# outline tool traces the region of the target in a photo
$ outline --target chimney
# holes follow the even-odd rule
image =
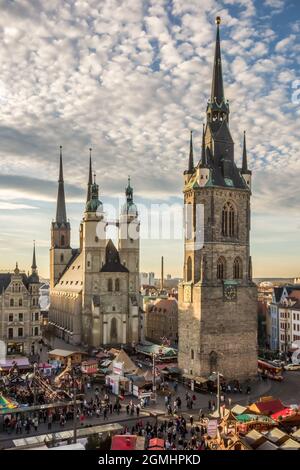
[[[161,291],[163,291],[164,283],[164,258],[162,255],[161,260]]]

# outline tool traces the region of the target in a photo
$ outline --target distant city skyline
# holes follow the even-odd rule
[[[182,206],[182,174],[187,165],[190,129],[194,131],[195,161],[200,157],[202,124],[210,87],[216,14],[222,17],[221,30],[225,88],[232,115],[231,127],[235,145],[235,159],[240,165],[243,130],[247,131],[249,165],[253,172],[251,243],[254,278],[277,277],[300,277],[299,235],[300,231],[300,189],[297,176],[300,172],[299,149],[299,102],[297,92],[299,87],[299,6],[296,1],[266,0],[203,0],[200,5],[197,0],[165,2],[135,0],[116,2],[89,0],[83,3],[57,1],[48,4],[38,1],[21,7],[12,1],[1,6],[0,31],[0,94],[1,112],[0,135],[0,270],[12,270],[17,260],[21,269],[30,270],[33,240],[36,239],[37,261],[40,276],[49,277],[50,224],[55,215],[59,154],[59,145],[63,146],[64,167],[67,213],[72,229],[72,246],[77,247],[79,243],[79,225],[84,209],[88,171],[89,146],[93,146],[93,157],[102,204],[116,204],[125,194],[119,189],[126,186],[127,175],[131,175],[135,201],[149,207],[152,203]],[[165,258],[165,272],[182,278],[183,240],[141,240],[141,271],[160,273],[160,256]]]

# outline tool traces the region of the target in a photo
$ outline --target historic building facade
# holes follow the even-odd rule
[[[178,342],[178,304],[177,299],[170,297],[166,298],[159,298],[153,302],[150,302],[146,305],[144,319],[144,335],[147,340],[160,344],[167,340],[172,346],[177,346]]]
[[[79,231],[80,237],[79,248],[75,250],[70,247],[70,237],[71,227],[66,215],[62,155],[60,153],[60,164],[56,218],[51,227],[50,272],[50,299],[49,322],[55,326],[56,334],[72,344],[82,344],[94,347],[138,342],[140,335],[139,257],[139,222],[137,208],[133,201],[133,191],[129,179],[126,191],[126,201],[121,210],[119,219],[112,223],[118,227],[118,250],[111,240],[106,240],[106,228],[108,224],[102,203],[99,199],[99,186],[92,179],[92,164],[90,156],[89,178],[86,205]]]
[[[17,263],[15,270],[11,272],[0,273],[0,340],[5,342],[7,355],[27,355],[38,352],[38,343],[41,338],[40,323],[39,290],[40,285],[36,262],[35,248],[34,246],[31,274],[26,275],[25,271],[20,271]]]
[[[207,105],[206,124],[203,128],[202,145],[202,153],[199,163],[194,164],[192,134],[190,141],[190,150],[188,168],[184,175],[184,200],[187,216],[188,227],[184,250],[184,280],[179,287],[179,366],[191,375],[206,376],[217,370],[228,379],[243,379],[257,375],[257,289],[252,280],[252,273],[249,240],[250,222],[251,171],[248,170],[245,133],[243,151],[242,168],[237,167],[234,158],[234,144],[229,127],[229,104],[224,95],[219,29],[220,19],[217,17],[217,31],[211,97]]]

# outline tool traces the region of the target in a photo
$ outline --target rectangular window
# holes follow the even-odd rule
[[[19,313],[19,321],[22,322],[23,320],[23,313]]]
[[[39,329],[40,328],[36,327],[34,329],[34,336],[38,336],[39,334]]]
[[[9,328],[8,331],[8,338],[11,339],[13,338],[13,328]]]
[[[36,312],[35,315],[35,321],[39,321],[39,312]]]
[[[19,306],[22,306],[22,299],[20,297],[19,302]]]
[[[13,314],[9,314],[9,322],[11,322],[15,319],[14,318]]]
[[[21,327],[19,328],[18,329],[18,337],[23,337],[23,328]]]

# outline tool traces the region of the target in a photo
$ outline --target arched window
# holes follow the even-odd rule
[[[118,278],[115,280],[115,291],[119,292],[120,290],[120,282]]]
[[[226,278],[226,261],[224,257],[220,257],[217,262],[217,279],[222,280]]]
[[[111,323],[110,334],[110,338],[112,343],[117,342],[118,337],[117,326],[117,322],[116,318],[112,318]]]
[[[233,275],[234,279],[242,279],[243,276],[242,261],[241,259],[237,257],[234,261],[233,270]]]
[[[216,352],[215,351],[211,351],[209,355],[210,369],[210,371],[211,373],[216,372],[218,363],[218,356]]]
[[[228,237],[233,237],[236,235],[237,229],[236,231],[237,225],[236,216],[234,207],[232,203],[231,202],[227,202],[224,206],[222,212],[222,235]]]
[[[192,279],[192,261],[191,257],[188,257],[187,262],[187,281],[191,281]]]
[[[61,235],[61,246],[64,246],[65,244],[65,236],[63,235]]]
[[[113,284],[112,279],[108,279],[108,291],[111,292],[113,291]]]

